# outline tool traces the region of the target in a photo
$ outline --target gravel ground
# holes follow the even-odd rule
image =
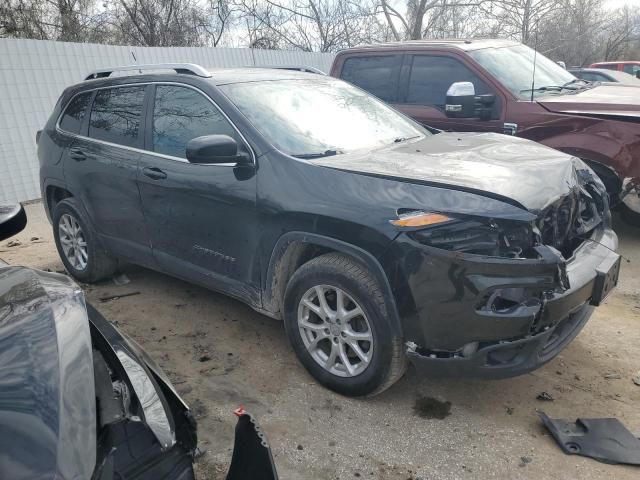
[[[631,261],[623,265],[620,285],[603,307],[599,307],[584,331],[558,358],[536,372],[514,379],[498,381],[436,380],[421,378],[411,369],[398,384],[374,399],[356,400],[342,397],[319,387],[300,365],[287,343],[281,323],[260,315],[238,301],[152,271],[133,266],[124,269],[131,283],[120,286],[111,281],[83,286],[89,302],[146,348],[167,372],[198,417],[201,446],[206,451],[197,464],[199,479],[223,479],[231,454],[235,421],[231,411],[240,403],[257,416],[269,439],[281,478],[299,480],[364,478],[397,480],[479,478],[597,478],[638,479],[640,471],[637,467],[609,466],[582,457],[564,455],[538,421],[535,409],[544,409],[550,416],[562,418],[615,416],[632,431],[640,432],[640,388],[631,379],[640,373],[640,329],[640,229],[632,229],[616,221],[621,253]],[[0,256],[8,263],[58,271],[62,269],[41,203],[28,204],[29,226],[15,238],[20,244],[0,243]],[[541,401],[535,397],[546,391],[554,401]],[[106,301],[100,299],[134,292],[140,293]]]

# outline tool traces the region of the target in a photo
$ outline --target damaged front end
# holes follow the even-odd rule
[[[601,181],[583,164],[576,159],[575,181],[566,194],[559,196],[525,220],[487,217],[483,214],[469,215],[446,214],[444,220],[426,227],[405,228],[392,245],[393,256],[401,259],[401,269],[412,306],[403,316],[407,342],[407,355],[419,369],[430,375],[468,375],[498,378],[516,375],[536,368],[551,359],[577,335],[590,316],[593,306],[598,306],[617,283],[620,259],[616,253],[617,237],[610,227],[611,221],[607,196]]]
[[[96,400],[97,456],[93,480],[109,480],[117,478],[155,479],[164,478],[187,480],[194,478],[192,464],[197,445],[196,423],[189,408],[176,391],[164,373],[137,343],[120,332],[91,305],[87,305],[93,348],[94,377]]]

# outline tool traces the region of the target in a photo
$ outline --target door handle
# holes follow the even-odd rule
[[[158,168],[154,167],[145,167],[142,171],[144,175],[148,177],[149,178],[156,180],[166,179],[167,178],[167,174],[162,170]]]
[[[86,156],[81,149],[77,148],[71,148],[70,151],[70,157],[77,161],[82,161],[86,160]]]

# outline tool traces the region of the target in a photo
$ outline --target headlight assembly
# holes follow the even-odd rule
[[[424,245],[445,250],[469,254],[513,258],[537,258],[537,253],[533,250],[534,242],[534,234],[530,225],[522,222],[485,219],[457,219],[449,218],[448,222],[406,232],[408,236]]]

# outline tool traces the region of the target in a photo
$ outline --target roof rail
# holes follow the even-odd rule
[[[165,69],[174,70],[180,74],[189,74],[207,78],[212,76],[207,70],[197,64],[183,63],[163,63],[161,64],[154,64],[132,65],[121,66],[99,69],[93,71],[85,77],[85,80],[95,79],[109,77],[113,72],[126,71],[139,71],[141,74],[143,70],[154,70]]]
[[[253,66],[252,68],[280,69],[284,70],[297,71],[322,75],[326,75],[326,73],[321,70],[314,67],[301,65],[302,66],[289,65],[291,66],[271,66],[268,65],[264,66]]]

